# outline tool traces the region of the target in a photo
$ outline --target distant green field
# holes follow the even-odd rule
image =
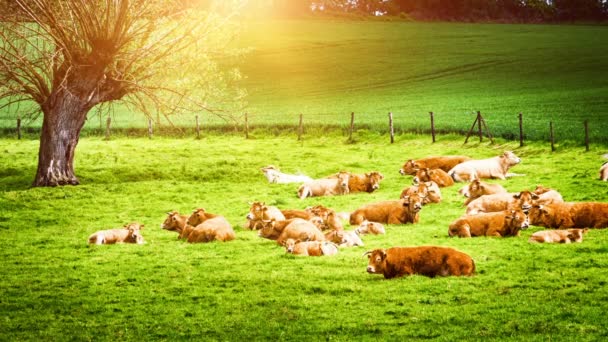
[[[252,49],[243,61],[242,70],[247,78],[242,85],[249,91],[249,124],[253,126],[281,124],[297,125],[299,113],[304,114],[304,124],[348,126],[351,112],[356,113],[355,124],[379,131],[387,131],[389,111],[394,113],[396,130],[429,131],[429,111],[435,112],[436,128],[441,131],[466,132],[474,121],[474,112],[481,110],[493,134],[508,137],[518,136],[518,113],[524,113],[524,132],[529,140],[549,139],[549,121],[553,121],[557,139],[583,140],[583,120],[589,120],[591,142],[608,143],[608,44],[608,26],[430,23],[311,20],[272,20],[265,22],[246,22],[244,32],[237,44]],[[146,127],[146,121],[141,115],[125,112],[117,107],[113,120],[115,127]],[[0,127],[14,127],[15,113],[2,113]],[[194,127],[194,113],[173,120],[179,125]],[[203,127],[223,123],[205,113],[199,113]],[[87,127],[96,129],[106,124],[91,114]]]

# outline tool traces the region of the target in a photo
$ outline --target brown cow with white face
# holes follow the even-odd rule
[[[145,242],[142,235],[140,234],[140,230],[145,226],[136,222],[132,222],[134,223],[125,224],[123,228],[118,229],[114,229],[104,230],[98,231],[89,236],[88,240],[89,244],[101,245],[102,244],[130,243],[135,244],[144,244]]]
[[[415,193],[400,200],[395,200],[383,201],[365,205],[351,213],[350,218],[350,225],[359,225],[365,220],[382,223],[393,224],[417,223],[419,220],[419,212],[422,208],[423,197]]]
[[[387,249],[378,249],[366,252],[364,255],[368,255],[369,261],[367,268],[367,273],[378,274],[382,274],[387,279],[409,275],[418,274],[430,277],[441,276],[472,276],[475,272],[475,264],[472,258],[468,255],[452,248],[433,246],[424,246],[420,247],[394,247]]]
[[[506,210],[501,212],[483,213],[471,216],[465,215],[456,220],[449,226],[448,235],[451,237],[455,236],[464,237],[487,236],[503,237],[520,235],[520,230],[529,228],[529,220],[527,215],[521,210]]]
[[[402,175],[415,175],[418,170],[424,168],[437,169],[441,169],[447,172],[457,165],[472,158],[465,156],[433,156],[415,160],[410,159],[404,163],[403,167],[398,171]]]
[[[454,181],[451,176],[450,176],[444,171],[440,169],[433,169],[425,168],[417,171],[416,175],[413,179],[413,184],[418,184],[422,182],[429,182],[431,181],[436,183],[440,187],[448,187],[453,185]]]
[[[583,229],[572,229],[544,230],[536,232],[532,234],[528,241],[530,242],[545,243],[581,243],[583,240],[583,234],[589,232],[587,228]]]

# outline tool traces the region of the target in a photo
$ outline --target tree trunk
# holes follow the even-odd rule
[[[50,101],[42,107],[44,116],[40,141],[38,167],[33,186],[78,185],[79,181],[75,175],[73,162],[76,147],[79,140],[79,134],[85,122],[87,113],[92,108],[82,100],[64,92],[51,97],[56,101]]]

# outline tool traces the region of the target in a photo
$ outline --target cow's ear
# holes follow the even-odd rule
[[[408,205],[409,203],[409,197],[411,196],[405,196],[402,198],[404,201],[404,205]]]
[[[368,173],[370,172],[366,173],[365,174],[366,177],[371,177],[372,175],[372,173]]]
[[[532,199],[534,200],[538,200],[539,198],[540,197],[536,194],[532,193]]]
[[[521,191],[520,193],[514,194],[513,197],[517,199],[520,199],[521,195]]]
[[[386,258],[387,254],[385,250],[383,249],[380,250],[381,258],[383,261]]]
[[[582,231],[583,234],[587,233],[589,230],[588,228],[584,228]]]

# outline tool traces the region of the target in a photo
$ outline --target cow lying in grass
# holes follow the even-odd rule
[[[434,169],[424,168],[419,170],[418,170],[413,180],[413,184],[418,184],[422,182],[432,182],[436,183],[440,187],[448,187],[453,185],[454,181],[451,176],[450,176],[444,171],[440,169]]]
[[[89,236],[88,240],[89,244],[94,244],[98,245],[105,244],[128,243],[139,244],[145,244],[143,237],[140,233],[140,230],[145,226],[135,222],[127,224],[123,228],[104,230],[98,231]]]
[[[522,161],[512,151],[506,151],[501,155],[496,157],[480,160],[469,160],[457,165],[447,173],[457,182],[467,181],[471,181],[475,179],[494,178],[504,180],[508,177],[515,175],[513,174],[509,174],[508,170]]]
[[[589,229],[565,229],[561,230],[560,229],[556,230],[544,230],[536,232],[532,234],[528,241],[530,242],[547,243],[579,243],[583,241],[583,234],[587,233]]]
[[[554,203],[546,205],[534,205],[530,211],[530,220],[531,224],[548,228],[558,228],[562,229],[569,228],[608,228],[608,203],[596,202],[567,202],[563,203]]]
[[[438,185],[434,181],[424,182],[404,188],[399,198],[407,197],[414,193],[416,193],[423,198],[423,204],[436,203],[440,203],[442,199],[441,191]]]
[[[210,242],[215,240],[224,242],[234,240],[235,238],[235,233],[232,227],[225,217],[218,215],[206,212],[203,208],[199,208],[192,213],[188,219],[186,228],[179,237],[186,238],[189,243],[199,243]]]
[[[533,205],[539,200],[539,196],[527,190],[516,193],[501,193],[482,196],[472,201],[467,205],[466,214],[469,215],[474,215],[481,213],[497,212],[513,208],[516,208],[528,212]]]
[[[520,235],[520,230],[529,228],[529,220],[527,215],[521,210],[506,210],[501,212],[483,213],[470,216],[466,215],[459,218],[449,225],[448,234],[451,237],[455,236],[464,237],[487,236],[504,237]]]
[[[418,274],[430,277],[441,276],[469,276],[474,274],[475,270],[475,264],[473,260],[469,255],[454,249],[446,247],[426,246],[421,247],[394,247],[387,249],[378,249],[366,252],[364,255],[368,255],[369,261],[367,268],[367,273],[382,274],[387,279],[409,275]]]
[[[383,201],[365,205],[351,213],[350,218],[350,225],[359,225],[365,220],[382,223],[393,224],[417,223],[419,220],[419,212],[422,208],[423,197],[416,193],[415,193],[400,200],[395,200]]]
[[[334,243],[326,241],[304,241],[296,240],[289,238],[284,243],[284,247],[286,248],[286,252],[291,254],[303,256],[317,256],[334,255],[338,253],[338,247]]]
[[[292,183],[303,183],[312,181],[312,178],[305,175],[294,175],[282,173],[278,168],[273,165],[270,165],[259,169],[263,172],[269,183],[285,184]]]
[[[354,230],[357,231],[359,235],[372,234],[376,235],[381,234],[385,234],[385,226],[377,222],[373,222],[365,220]]]
[[[424,168],[437,169],[441,169],[446,172],[450,170],[455,166],[465,161],[471,160],[471,158],[466,156],[433,156],[415,160],[409,160],[405,162],[405,163],[399,171],[400,174],[405,175],[415,175],[418,170]]]
[[[163,223],[161,224],[161,228],[165,230],[171,231],[175,231],[181,233],[184,229],[187,224],[187,220],[190,215],[180,215],[178,211],[167,212],[167,217]]]
[[[466,197],[464,205],[467,205],[474,200],[482,196],[494,194],[507,193],[507,190],[499,184],[495,184],[484,182],[478,179],[475,179],[461,189],[460,188],[459,193]]]
[[[326,196],[347,194],[350,192],[349,187],[349,180],[350,174],[347,172],[343,171],[338,173],[336,177],[319,179],[308,182],[299,187],[297,193],[299,198],[302,199],[315,196]]]
[[[274,219],[275,220],[285,220],[285,217],[281,211],[277,207],[273,206],[269,206],[262,202],[251,202],[250,205],[250,212],[246,215],[247,222],[245,225],[246,228],[254,230],[260,229],[263,221]]]

